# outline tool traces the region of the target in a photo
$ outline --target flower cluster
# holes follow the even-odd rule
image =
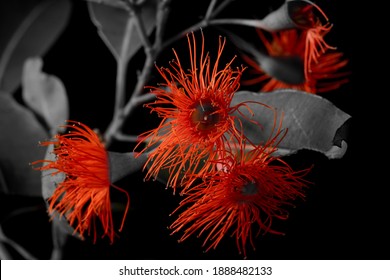
[[[208,250],[216,247],[224,236],[230,235],[235,238],[238,250],[246,257],[247,253],[246,248],[248,242],[254,247],[253,237],[261,233],[280,233],[272,228],[272,219],[286,219],[288,215],[286,208],[297,198],[304,197],[304,189],[309,183],[303,178],[311,168],[296,172],[284,161],[274,155],[278,148],[278,144],[283,140],[282,123],[276,126],[277,115],[275,121],[276,134],[269,136],[266,142],[255,145],[246,137],[241,121],[233,113],[238,110],[238,106],[231,106],[232,97],[238,89],[243,69],[231,70],[231,61],[222,70],[218,70],[218,64],[225,42],[220,43],[217,60],[212,67],[209,54],[205,52],[203,36],[198,64],[195,39],[193,34],[188,38],[191,67],[189,72],[185,72],[176,53],[176,60],[171,63],[173,71],[165,68],[158,69],[165,81],[159,88],[152,88],[152,93],[157,96],[157,101],[148,105],[152,112],[157,112],[162,119],[160,126],[143,135],[142,142],[147,143],[143,152],[150,151],[147,178],[157,177],[162,170],[168,169],[167,185],[184,188],[181,192],[185,197],[173,214],[179,213],[178,217],[170,227],[173,233],[183,232],[180,242],[194,235],[206,237],[203,246]],[[287,84],[264,72],[259,62],[243,57],[259,76],[248,83],[266,82],[261,90],[265,92],[283,88],[295,89],[311,93],[319,93],[333,90],[347,82],[346,73],[337,71],[346,65],[347,61],[342,59],[342,54],[334,51],[322,38],[332,29],[329,24],[322,25],[319,19],[314,16],[313,8],[318,10],[326,17],[319,7],[305,4],[292,13],[292,18],[301,28],[282,30],[271,34],[273,40],[269,42],[262,30],[257,31],[270,56],[280,58],[287,57],[298,58],[303,67],[304,80],[295,84]],[[238,105],[248,108],[245,102]],[[272,110],[270,106],[259,104]],[[240,113],[248,119],[250,116]],[[253,233],[257,227],[257,234]]]
[[[191,55],[191,68],[188,74],[183,70],[178,56],[175,51],[176,60],[172,64],[173,71],[164,68],[158,69],[167,83],[151,90],[157,96],[157,100],[147,105],[162,118],[161,124],[155,129],[143,135],[142,140],[146,145],[141,154],[150,150],[148,162],[145,166],[148,170],[146,178],[157,177],[162,170],[168,169],[167,184],[175,189],[180,187],[185,198],[175,212],[185,209],[170,227],[175,233],[185,228],[184,234],[178,241],[183,241],[196,232],[206,235],[204,246],[209,242],[208,249],[215,248],[223,237],[230,231],[235,237],[239,251],[246,255],[246,244],[248,239],[253,246],[252,225],[257,224],[259,231],[277,233],[271,226],[272,218],[285,219],[288,215],[283,206],[290,205],[290,201],[303,196],[302,190],[306,183],[302,176],[309,170],[295,172],[284,161],[272,155],[283,138],[282,123],[276,126],[277,113],[274,109],[262,103],[256,103],[274,112],[276,135],[270,135],[267,142],[255,145],[246,137],[240,120],[234,112],[239,111],[241,117],[250,121],[250,117],[239,110],[241,106],[251,111],[245,102],[231,107],[231,100],[239,85],[242,69],[235,71],[230,68],[231,61],[222,70],[218,70],[218,64],[225,42],[220,39],[217,62],[212,67],[209,56],[204,49],[204,40],[202,36],[199,64],[196,60],[197,52],[194,34],[188,35],[189,51]]]
[[[324,37],[333,27],[328,23],[322,24],[315,11],[327,21],[326,16],[319,7],[308,1],[296,1],[288,12],[296,28],[256,31],[267,52],[258,60],[246,55],[242,57],[248,66],[233,67],[236,57],[223,64],[222,56],[226,43],[226,38],[220,36],[215,57],[205,49],[205,39],[202,31],[200,44],[194,32],[187,34],[189,69],[176,51],[169,67],[155,67],[164,81],[156,86],[147,86],[155,100],[144,105],[161,119],[158,126],[139,135],[135,149],[137,157],[146,157],[141,166],[146,170],[145,180],[164,177],[167,186],[180,193],[183,199],[172,215],[178,217],[169,227],[173,235],[182,232],[179,242],[184,241],[193,235],[204,236],[203,246],[208,250],[215,249],[223,238],[228,235],[234,238],[239,252],[246,257],[248,244],[255,248],[254,236],[267,233],[280,234],[272,225],[275,219],[283,220],[288,217],[288,208],[296,199],[305,197],[305,188],[310,184],[305,178],[310,168],[296,171],[276,153],[288,132],[288,128],[283,128],[283,113],[279,114],[277,109],[256,99],[232,102],[242,83],[251,85],[261,83],[261,92],[269,92],[281,89],[291,89],[316,94],[334,90],[348,81],[346,72],[340,71],[347,63],[342,54],[326,43]],[[111,209],[110,192],[111,187],[128,195],[126,191],[113,185],[112,171],[120,165],[122,170],[128,161],[113,162],[97,134],[85,125],[70,121],[64,127],[71,131],[56,135],[54,140],[43,142],[42,146],[52,146],[55,159],[37,160],[34,164],[43,164],[36,170],[45,171],[52,170],[52,175],[64,173],[66,178],[57,185],[48,201],[50,214],[63,216],[83,239],[86,232],[93,235],[96,242],[99,227],[103,228],[103,235],[114,241],[115,234]],[[258,112],[264,110],[272,112],[274,117],[273,122],[265,124]],[[296,68],[301,72],[292,83],[278,78],[293,75]],[[255,126],[262,135],[247,136],[247,126]],[[247,68],[257,76],[252,79],[240,81]],[[128,201],[122,222],[121,231],[129,205]]]

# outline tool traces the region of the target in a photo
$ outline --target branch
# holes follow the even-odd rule
[[[185,29],[167,40],[161,45],[161,49],[164,49],[184,35],[195,30],[198,30],[204,27],[211,25],[211,22],[215,21],[211,19],[215,18],[228,4],[235,0],[226,0],[222,3],[214,10],[214,8],[216,4],[216,0],[212,0],[207,10],[203,20]],[[225,19],[222,21],[227,21],[230,19]]]
[[[212,18],[214,8],[217,2],[217,0],[211,0],[210,4],[205,15],[205,19],[208,20],[211,16]]]
[[[156,17],[156,30],[154,47],[155,49],[159,49],[162,43],[162,39],[164,34],[166,23],[170,11],[169,9],[169,5],[171,0],[160,0],[158,4],[157,12]]]
[[[215,17],[224,9],[232,2],[235,0],[226,0],[220,4],[214,11],[211,17],[213,18]]]
[[[119,132],[114,135],[115,139],[123,142],[130,142],[134,143],[138,141],[138,136],[136,135],[126,135]]]

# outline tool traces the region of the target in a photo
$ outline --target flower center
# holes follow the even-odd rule
[[[238,194],[240,198],[238,199],[243,200],[249,199],[247,198],[254,195],[255,195],[259,193],[258,183],[253,179],[246,176],[240,175],[238,175],[238,181],[233,180],[231,181],[235,181],[235,185],[234,191]]]
[[[247,184],[243,186],[241,190],[241,194],[245,196],[250,196],[254,195],[258,193],[258,190],[256,182],[252,181],[253,182],[248,182]]]
[[[217,107],[212,104],[208,102],[204,103],[200,103],[194,107],[194,110],[191,115],[191,121],[196,125],[197,129],[201,131],[205,131],[213,129],[220,121],[222,119],[221,114],[218,110],[218,107]]]

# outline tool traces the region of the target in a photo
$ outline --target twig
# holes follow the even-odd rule
[[[212,16],[214,8],[217,2],[217,0],[211,0],[210,4],[208,8],[204,18],[207,20]]]
[[[130,9],[136,23],[138,33],[142,41],[146,57],[144,65],[140,75],[139,76],[130,98],[126,105],[120,111],[110,124],[107,129],[105,133],[105,140],[108,147],[115,136],[121,129],[125,121],[130,115],[136,107],[156,97],[153,95],[147,95],[141,96],[144,87],[147,81],[152,70],[155,59],[157,54],[161,49],[157,42],[153,47],[151,44],[149,39],[143,22],[139,14],[139,9],[131,4],[129,4]],[[163,4],[160,8],[166,8]]]
[[[236,0],[226,0],[220,4],[214,11],[212,15],[213,19],[215,17],[224,9],[232,2]]]
[[[138,136],[134,135],[126,135],[119,132],[114,135],[115,139],[123,142],[133,142],[133,143],[138,141]]]
[[[132,30],[132,25],[130,21],[128,21],[125,29],[125,33],[121,48],[121,51],[117,59],[116,87],[116,94],[114,112],[114,119],[116,119],[120,113],[120,111],[123,107],[125,103],[125,99],[126,77],[126,72],[128,59],[127,58],[127,53],[130,43],[131,34]]]
[[[203,20],[183,30],[177,34],[167,40],[161,45],[161,49],[163,49],[167,47],[175,41],[177,40],[185,34],[186,34],[195,30],[198,30],[204,27],[209,26],[212,20],[214,19],[229,3],[235,0],[226,0],[223,2],[214,10],[214,6],[216,5],[216,1],[213,0],[210,4],[207,10]],[[220,19],[223,21],[227,21],[230,19]]]
[[[154,47],[157,51],[158,48],[159,50],[162,43],[162,38],[163,38],[166,25],[166,21],[167,21],[170,10],[169,9],[169,5],[171,0],[159,0],[158,5],[156,17],[156,29]]]

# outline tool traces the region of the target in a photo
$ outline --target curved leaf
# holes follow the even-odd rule
[[[18,15],[18,24],[11,36],[7,31],[8,39],[0,41],[0,89],[6,92],[13,93],[20,84],[23,64],[28,57],[43,55],[51,46],[59,36],[65,27],[69,18],[71,6],[69,0],[45,0],[43,1],[33,1],[37,5],[32,6],[30,1],[17,1],[9,8],[1,7],[0,11],[13,15],[14,14]],[[14,18],[11,22],[11,27],[15,27],[16,23]],[[0,24],[8,27],[8,23],[3,20]],[[1,1],[8,4],[9,1]],[[23,10],[19,15],[19,9]],[[5,20],[10,17],[4,17]]]
[[[345,153],[347,146],[345,139],[342,140],[336,136],[337,132],[351,116],[339,109],[329,101],[319,96],[300,91],[287,89],[266,93],[258,93],[245,91],[237,92],[232,102],[232,106],[242,102],[251,101],[259,102],[275,108],[277,113],[277,120],[275,114],[272,110],[258,104],[249,103],[248,106],[254,114],[252,117],[249,111],[241,110],[248,117],[258,122],[262,125],[262,129],[252,123],[244,118],[241,118],[243,125],[245,135],[256,144],[264,142],[270,137],[273,132],[275,121],[278,123],[283,115],[282,127],[288,129],[287,133],[279,145],[281,155],[290,154],[302,149],[308,149],[323,153],[329,158],[341,158]]]
[[[25,102],[33,111],[43,118],[53,134],[57,131],[59,125],[63,124],[64,120],[67,120],[69,116],[68,100],[64,85],[61,80],[54,76],[45,74],[41,71],[43,63],[42,58],[31,58],[25,61],[23,70],[22,83],[23,88],[22,95]]]
[[[48,137],[45,130],[30,111],[16,102],[11,95],[2,94],[0,98],[0,167],[3,178],[2,180],[5,181],[6,186],[0,188],[1,192],[6,187],[6,193],[15,194],[37,196],[41,196],[41,192],[40,173],[33,170],[29,164],[36,160],[42,159],[44,155],[44,151],[38,147],[38,142]]]
[[[91,19],[97,28],[100,36],[112,53],[118,62],[120,60],[126,62],[137,52],[142,45],[142,43],[135,24],[135,20],[127,10],[93,2],[89,2],[88,7]],[[150,0],[144,3],[141,10],[141,15],[140,17],[144,24],[147,34],[150,35],[156,24],[156,1]]]

